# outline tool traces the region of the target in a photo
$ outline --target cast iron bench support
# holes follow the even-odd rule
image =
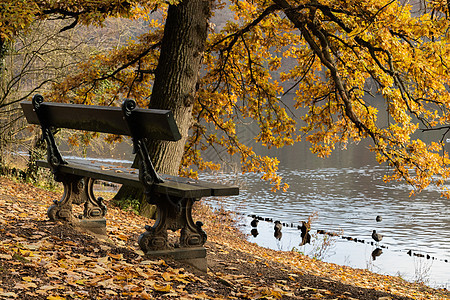
[[[47,214],[50,220],[54,221],[61,220],[76,224],[94,233],[106,235],[106,222],[105,217],[107,209],[101,197],[95,198],[93,190],[95,179],[89,177],[85,177],[69,174],[59,174],[55,176],[55,180],[63,184],[64,192],[61,200],[54,200],[54,204],[49,207],[47,211]],[[83,214],[75,218],[72,212],[72,204],[80,205],[84,204]]]
[[[35,95],[32,101],[20,102],[28,123],[40,125],[47,145],[47,161],[37,161],[38,166],[51,169],[57,182],[62,182],[65,191],[60,201],[56,201],[48,210],[48,217],[52,220],[61,220],[76,224],[95,233],[106,234],[106,221],[105,217],[107,210],[102,198],[95,198],[93,188],[96,179],[128,185],[144,189],[147,201],[157,206],[157,218],[153,227],[145,226],[146,230],[139,238],[138,243],[145,254],[152,256],[169,256],[192,264],[202,270],[206,271],[206,251],[203,246],[207,238],[200,221],[194,222],[192,215],[192,205],[203,197],[237,195],[239,191],[238,187],[224,185],[156,173],[145,145],[147,139],[178,141],[181,137],[171,112],[166,110],[139,109],[133,100],[126,99],[121,108],[57,103],[44,103],[42,95]],[[64,159],[59,151],[54,138],[54,130],[59,128],[92,131],[131,136],[133,141],[133,153],[139,156],[139,169],[128,167],[101,164],[85,160]],[[169,243],[167,230],[180,231],[179,242],[173,245]],[[82,216],[75,217],[72,212],[72,204],[85,205]]]

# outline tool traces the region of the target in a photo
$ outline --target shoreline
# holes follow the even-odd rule
[[[254,299],[258,296],[268,299],[309,299],[319,297],[327,299],[396,299],[450,299],[450,293],[443,289],[434,289],[424,285],[409,283],[397,277],[376,274],[362,269],[355,269],[312,259],[299,253],[270,250],[246,241],[236,224],[233,214],[223,210],[214,210],[200,202],[195,209],[195,218],[203,221],[208,238],[206,245],[209,270],[207,274],[200,274],[187,266],[171,261],[149,260],[140,254],[137,244],[137,236],[144,231],[144,225],[153,222],[130,211],[124,211],[108,204],[107,222],[108,241],[99,240],[75,231],[65,224],[48,222],[45,209],[51,204],[51,199],[60,198],[60,193],[45,190],[1,176],[0,181],[0,235],[0,267],[3,271],[0,276],[0,296],[7,299],[44,299],[53,294],[70,299],[94,299],[98,298],[115,299],[141,299],[164,298],[177,295],[185,299],[199,299],[200,295],[205,299],[226,299],[239,298]],[[102,273],[93,275],[83,269],[86,261]],[[58,289],[44,290],[51,283],[58,282]],[[35,286],[36,293],[29,288],[18,289],[25,286]],[[121,274],[125,269],[132,277]],[[27,275],[23,273],[31,270],[35,273]],[[96,281],[100,277],[105,280]]]

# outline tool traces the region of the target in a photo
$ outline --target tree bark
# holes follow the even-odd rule
[[[148,141],[148,147],[151,158],[157,172],[173,175],[177,175],[183,154],[189,128],[192,121],[192,110],[195,97],[197,82],[207,38],[208,23],[211,13],[211,0],[183,0],[180,4],[169,6],[168,15],[165,26],[160,55],[150,102],[149,108],[168,109],[172,111],[182,137],[179,142],[171,142],[155,140]],[[115,198],[130,197],[131,190],[127,187],[123,187]],[[146,201],[141,201],[141,211],[146,210]]]
[[[149,145],[149,151],[152,155],[152,159],[158,172],[174,175],[178,173],[179,167],[188,135],[188,130],[192,121],[192,110],[195,97],[197,81],[207,37],[208,20],[210,16],[210,8],[211,2],[207,0],[185,0],[178,5],[169,7],[168,16],[165,27],[158,66],[156,70],[155,80],[149,108],[168,109],[172,111],[182,136],[182,140],[175,142],[152,141]]]

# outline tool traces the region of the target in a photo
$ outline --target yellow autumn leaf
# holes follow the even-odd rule
[[[141,292],[139,295],[140,299],[149,300],[149,299],[153,299],[154,298],[145,291]]]
[[[51,295],[47,297],[47,300],[65,300],[66,298],[56,295],[56,296]]]
[[[75,283],[79,285],[85,285],[85,282],[88,280],[86,279],[79,279],[81,280],[76,280]]]
[[[26,289],[33,288],[33,289],[37,288],[37,285],[35,283],[31,282],[19,282],[15,284],[14,288],[17,289]]]
[[[127,236],[123,234],[120,234],[120,233],[116,235],[116,237],[124,241],[127,241],[128,240],[128,236]]]
[[[163,279],[166,281],[172,281],[173,279],[176,275],[172,273],[166,272],[165,271],[162,275]]]
[[[178,274],[172,279],[186,284],[190,283],[191,277],[185,274]]]
[[[0,290],[0,297],[3,297],[11,299],[12,298],[16,298],[19,296],[16,293],[12,292],[8,292],[2,293]]]
[[[21,278],[23,279],[21,280],[28,282],[32,282],[34,278],[26,276]]]
[[[118,254],[107,253],[109,254],[107,255],[117,260],[121,260],[123,259],[123,255],[122,253]]]
[[[105,257],[101,257],[97,258],[97,262],[104,264],[107,264],[109,261],[109,257],[107,256],[103,256]]]
[[[25,257],[33,257],[34,255],[32,251],[19,249],[20,254]]]
[[[155,284],[153,287],[154,290],[160,292],[167,292],[171,291],[172,287],[172,285],[170,284],[165,285],[163,284]]]

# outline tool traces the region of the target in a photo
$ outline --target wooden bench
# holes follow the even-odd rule
[[[178,141],[181,137],[171,111],[165,110],[145,109],[137,108],[134,100],[126,99],[121,108],[100,106],[54,103],[44,103],[43,96],[35,95],[32,100],[20,102],[28,123],[40,125],[47,145],[47,161],[37,161],[38,166],[51,169],[57,182],[62,182],[65,190],[61,200],[57,201],[48,209],[48,217],[52,220],[61,220],[73,222],[96,233],[106,234],[106,222],[105,217],[107,210],[101,198],[95,198],[93,188],[95,179],[143,188],[148,202],[157,205],[157,218],[153,227],[145,226],[146,231],[140,235],[138,243],[145,254],[159,256],[170,255],[176,259],[183,260],[194,265],[206,272],[206,252],[203,246],[207,238],[200,221],[194,222],[192,218],[192,204],[204,197],[238,195],[239,191],[238,187],[224,185],[157,173],[153,166],[146,147],[146,139],[154,139],[170,141]],[[56,145],[53,133],[55,128],[63,128],[123,135],[132,137],[134,154],[138,155],[140,163],[139,170],[129,167],[101,164],[89,160],[77,159],[64,159]],[[175,246],[169,244],[167,230],[177,231],[181,228],[179,243]],[[72,204],[84,204],[84,214],[77,218],[72,214]]]

